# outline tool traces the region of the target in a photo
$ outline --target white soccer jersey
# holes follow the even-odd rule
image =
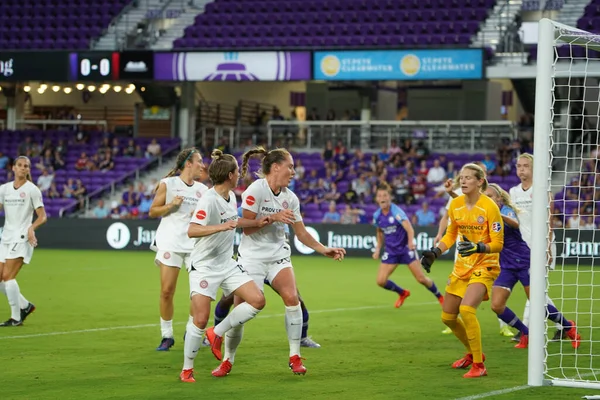
[[[210,269],[226,269],[231,267],[230,261],[234,255],[233,250],[236,229],[233,229],[216,233],[211,235],[192,239],[194,242],[194,247],[190,257],[192,267],[210,267]],[[194,213],[189,223],[205,226],[219,225],[231,220],[238,220],[236,194],[230,190],[228,201],[216,192],[214,188],[207,191],[198,202]]]
[[[241,256],[246,259],[265,261],[275,261],[291,256],[290,244],[286,241],[285,223],[275,222],[250,235],[243,235],[238,251]],[[273,215],[285,209],[291,209],[294,213],[296,222],[303,221],[300,212],[300,204],[296,195],[289,188],[282,188],[278,196],[273,193],[265,179],[259,179],[252,183],[242,195],[242,207],[257,214],[257,218]]]
[[[166,185],[166,204],[170,203],[175,196],[183,196],[183,202],[177,210],[163,217],[157,230],[155,239],[156,245],[161,251],[165,251],[186,253],[190,253],[194,246],[194,240],[187,236],[188,225],[196,207],[198,201],[209,188],[205,185],[195,181],[192,186],[187,185],[179,176],[165,178],[160,181]]]
[[[533,188],[531,187],[527,190],[523,190],[522,183],[516,186],[511,188],[509,192],[512,202],[519,210],[518,216],[519,224],[519,228],[523,239],[531,249],[532,229],[532,200]]]
[[[16,190],[14,187],[14,181],[3,184],[0,188],[0,203],[3,207],[5,212],[5,222],[2,234],[2,244],[9,244],[29,241],[27,231],[32,224],[35,210],[44,206],[42,198],[42,194],[38,187],[29,181]]]

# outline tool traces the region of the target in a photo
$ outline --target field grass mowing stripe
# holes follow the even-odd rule
[[[0,340],[15,339],[21,339],[51,336],[99,332],[117,330],[123,330],[147,328],[160,326],[160,324],[142,324],[140,325],[120,326],[97,328],[85,329],[69,331],[49,332],[36,334],[20,335],[0,337]],[[377,306],[369,306],[345,308],[340,308],[320,310],[310,310],[310,314],[331,313],[379,309],[390,308],[390,305],[379,305]],[[403,306],[404,307],[424,306],[438,304],[438,302],[425,302],[423,303],[410,303]],[[274,314],[262,315],[258,314],[257,318],[265,318],[282,317],[286,314]],[[188,322],[175,322],[174,325],[182,325]]]

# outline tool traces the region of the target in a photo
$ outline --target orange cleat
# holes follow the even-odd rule
[[[487,376],[487,371],[483,363],[473,363],[472,367],[471,368],[467,373],[462,376],[465,378],[477,378],[485,376]]]
[[[211,350],[216,359],[220,361],[222,360],[222,346],[223,338],[215,334],[214,327],[212,327],[206,330],[205,335],[209,342],[211,346]]]
[[[452,364],[452,368],[459,369],[465,369],[472,365],[473,363],[473,358],[471,353],[468,353],[462,358],[456,361]],[[486,358],[484,354],[482,354],[482,358],[484,362]]]
[[[521,335],[519,343],[514,346],[515,348],[526,349],[528,348],[528,335]]]
[[[231,372],[232,368],[232,364],[228,361],[230,360],[226,359],[215,369],[210,373],[215,377],[224,377],[228,375]]]
[[[570,340],[571,338],[572,347],[576,349],[580,347],[581,336],[579,334],[576,328],[576,325],[574,321],[568,321],[571,323],[572,327],[566,333]]]
[[[410,295],[411,294],[409,290],[404,290],[403,294],[401,295],[399,295],[399,297],[395,304],[395,308],[400,308],[403,304],[404,302]]]
[[[438,298],[438,302],[439,302],[442,307],[444,303],[444,298],[443,296],[439,296]]]
[[[193,369],[184,369],[180,374],[180,380],[183,382],[194,383],[196,382],[193,373]]]
[[[297,375],[304,375],[307,371],[306,367],[304,366],[302,362],[303,358],[302,358],[298,355],[293,355],[295,356],[290,357],[289,364],[289,366],[293,373]]]

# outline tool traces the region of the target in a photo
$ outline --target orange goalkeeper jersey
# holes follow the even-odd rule
[[[482,242],[490,246],[490,253],[476,253],[467,257],[457,256],[453,272],[458,278],[468,278],[476,267],[499,269],[499,253],[502,249],[504,240],[504,226],[500,211],[495,202],[487,196],[482,194],[476,204],[469,210],[466,205],[466,196],[462,195],[452,200],[448,213],[450,222],[445,234],[441,241],[450,249],[458,241],[463,241],[463,236],[473,243]]]

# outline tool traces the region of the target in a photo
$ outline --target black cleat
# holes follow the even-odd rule
[[[519,330],[516,335],[511,338],[511,340],[516,342],[520,342],[520,341],[522,334]]]
[[[155,349],[158,351],[168,351],[175,343],[174,339],[172,338],[163,338],[161,341],[160,345]]]
[[[558,342],[564,339],[566,339],[568,338],[567,331],[566,329],[557,329],[554,335],[550,341],[553,342]]]
[[[34,304],[31,303],[30,302],[26,308],[20,310],[21,318],[21,322],[24,322],[27,317],[32,313],[34,312],[36,308]]]
[[[17,321],[11,318],[11,319],[8,320],[2,323],[0,323],[0,327],[5,327],[20,326],[22,325],[22,321]]]

